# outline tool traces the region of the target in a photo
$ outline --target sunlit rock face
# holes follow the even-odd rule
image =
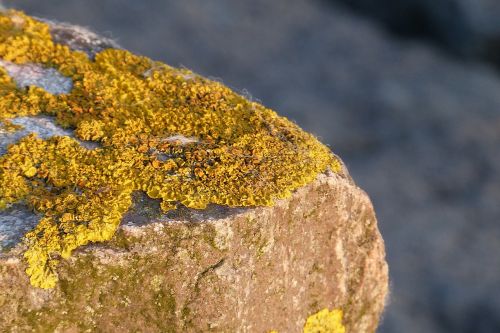
[[[215,331],[248,331],[309,332],[318,329],[353,332],[375,331],[384,305],[388,285],[384,246],[369,197],[354,184],[341,160],[315,138],[262,105],[247,100],[221,84],[121,50],[112,43],[82,29],[35,20],[19,12],[7,12],[1,15],[2,94],[0,98],[2,129],[0,133],[0,224],[0,309],[4,319],[0,324],[0,330],[76,330],[186,332]]]

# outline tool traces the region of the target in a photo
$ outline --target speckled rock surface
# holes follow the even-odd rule
[[[110,243],[91,246],[76,251],[70,260],[61,263],[58,286],[53,290],[33,289],[25,275],[19,247],[0,255],[0,291],[1,331],[70,331],[99,330],[109,332],[120,331],[181,332],[267,332],[273,329],[283,332],[300,332],[306,318],[322,308],[339,308],[344,310],[344,324],[348,332],[369,332],[375,329],[384,304],[388,281],[383,244],[368,196],[345,177],[334,175],[321,175],[315,182],[297,191],[291,200],[280,201],[275,207],[238,210],[213,207],[204,213],[187,210],[175,212],[172,216],[159,215],[158,203],[137,194],[134,207],[125,218],[119,232]]]
[[[111,33],[126,48],[175,65],[183,65],[200,73],[222,78],[225,84],[240,90],[244,88],[255,98],[272,107],[315,134],[342,156],[357,183],[368,192],[376,208],[379,225],[384,236],[392,280],[390,301],[378,332],[389,333],[453,332],[457,333],[500,332],[500,256],[491,254],[500,253],[500,153],[500,80],[496,71],[484,66],[458,61],[426,43],[397,39],[366,18],[342,9],[331,1],[290,0],[218,1],[192,0],[181,1],[167,0],[136,1],[130,0],[45,1],[33,0],[9,0],[4,2],[38,16],[70,21],[94,28],[107,36]],[[405,1],[370,2],[386,11]],[[443,7],[454,1],[422,1],[415,2]],[[468,1],[473,7],[493,1]],[[455,42],[464,42],[464,35],[458,35]],[[495,13],[493,5],[486,11]]]
[[[23,234],[38,222],[39,217],[20,205],[15,205],[0,213],[0,332],[46,331],[69,332],[81,331],[222,332],[300,332],[308,316],[324,308],[343,310],[343,322],[348,332],[369,332],[375,330],[384,305],[388,284],[384,247],[370,200],[353,182],[344,168],[341,172],[320,174],[314,182],[294,192],[290,199],[278,201],[274,207],[240,209],[211,206],[205,210],[179,209],[164,214],[160,213],[158,201],[150,199],[138,192],[134,194],[134,206],[123,219],[121,226],[112,241],[78,249],[70,259],[59,262],[59,284],[53,289],[43,290],[31,286],[25,272],[26,264],[21,257],[25,246],[19,241]],[[54,125],[53,120],[47,117],[23,117],[12,121],[25,127],[21,131],[0,133],[0,153],[4,152],[7,145],[18,140],[26,132],[35,132],[44,138],[71,133]],[[78,28],[74,30],[64,24],[64,34],[59,41],[86,52],[91,57],[101,48],[114,45]],[[28,69],[41,75],[44,79],[26,76],[27,67],[10,75],[18,76],[17,85],[37,85],[58,93],[70,88],[71,83],[53,73],[34,68]]]

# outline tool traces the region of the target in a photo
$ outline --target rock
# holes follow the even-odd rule
[[[14,3],[37,14],[69,20],[96,27],[101,31],[114,31],[122,45],[175,64],[182,64],[199,72],[222,78],[231,87],[246,88],[256,100],[261,100],[294,120],[329,144],[342,156],[357,183],[367,190],[375,204],[380,227],[386,243],[392,283],[390,301],[379,332],[500,332],[500,291],[498,284],[500,269],[500,240],[500,184],[498,144],[500,140],[500,79],[492,68],[461,62],[426,44],[394,39],[375,25],[333,4],[326,6],[324,1],[193,1],[129,1],[117,12],[114,0],[54,3],[24,0]],[[406,1],[393,1],[392,6]]]
[[[290,200],[284,200],[269,208],[231,209],[215,207],[203,212],[184,210],[171,217],[158,216],[159,203],[138,195],[133,210],[129,212],[112,241],[78,250],[69,260],[61,263],[59,271],[59,283],[53,291],[33,288],[24,272],[25,266],[17,248],[0,257],[0,309],[2,313],[1,331],[54,330],[62,332],[76,330],[186,332],[215,331],[270,332],[273,328],[279,332],[299,332],[307,317],[323,308],[344,309],[343,322],[348,332],[373,332],[383,307],[387,286],[387,268],[384,261],[384,250],[371,205],[366,195],[347,178],[335,175],[322,175],[311,184],[298,190]]]
[[[500,64],[500,50],[498,46],[498,41],[500,37],[500,24],[497,18],[500,13],[500,6],[498,2],[493,0],[455,0],[437,1],[427,0],[379,1],[375,2],[367,0],[334,0],[378,20],[396,34],[430,39],[444,46],[449,50],[461,56],[490,61],[498,65]]]
[[[142,191],[124,181],[119,189],[113,188],[120,180],[105,172],[114,198],[108,198],[105,187],[91,187],[103,165],[120,174],[121,152],[107,166],[106,157],[121,144],[115,137],[107,137],[115,123],[102,124],[88,117],[100,110],[96,107],[80,122],[77,110],[71,119],[59,105],[60,101],[74,102],[64,89],[80,89],[83,76],[90,87],[94,84],[83,54],[100,64],[99,74],[108,73],[108,63],[99,63],[106,49],[114,44],[84,30],[64,25],[64,33],[54,40],[84,53],[72,53],[61,47],[52,49],[45,36],[44,26],[19,13],[10,13],[0,22],[22,30],[30,26],[33,41],[29,44],[65,54],[64,61],[54,57],[59,73],[23,64],[39,49],[25,55],[9,48],[16,40],[4,42],[2,66],[13,81],[3,80],[1,103],[10,102],[8,91],[17,94],[13,107],[0,112],[13,118],[12,124],[4,122],[0,138],[1,155],[0,226],[0,331],[51,331],[66,332],[92,330],[125,331],[197,332],[201,331],[286,332],[311,332],[319,329],[354,332],[374,331],[384,306],[388,282],[384,248],[370,200],[353,182],[342,163],[314,139],[281,118],[270,118],[263,128],[271,139],[276,135],[293,149],[295,157],[312,156],[316,160],[297,163],[299,170],[313,170],[302,180],[291,165],[286,174],[294,175],[293,187],[281,189],[287,177],[277,173],[278,181],[268,198],[235,197],[222,206],[214,193],[206,204],[194,201],[187,193],[165,207],[167,197],[147,186]],[[218,137],[185,135],[181,130],[168,137],[161,131],[166,145],[174,145],[189,158],[187,147],[209,144]],[[103,207],[102,216],[83,222],[81,218],[95,212],[94,204],[78,208],[85,196],[94,201],[90,189],[99,199],[94,203]],[[68,183],[83,162],[94,167],[86,182]],[[237,109],[253,108],[249,114],[268,117],[260,105],[238,99]],[[116,51],[124,57],[115,66],[123,66],[122,75],[136,64],[134,55]],[[183,82],[202,80],[189,71],[173,72]],[[159,152],[151,162],[156,168],[174,157]],[[75,67],[78,71],[70,85],[58,75],[70,75]],[[53,175],[44,173],[45,165],[63,169]],[[234,98],[231,92],[222,89],[220,98]],[[68,149],[79,157],[76,161],[63,154]],[[149,149],[163,150],[149,138]],[[280,150],[282,161],[288,158],[286,147]],[[120,223],[116,231],[111,223],[117,215]],[[106,102],[104,90],[98,95],[100,104]],[[38,133],[40,139],[30,136],[20,139],[28,132]],[[25,75],[30,70],[38,74],[33,80]],[[22,243],[22,235],[36,225]],[[226,192],[225,183],[220,183],[219,192]],[[120,116],[121,109],[115,109],[114,120]],[[130,174],[125,180],[141,181]],[[122,108],[125,103],[124,95],[119,95]],[[25,94],[33,94],[25,105]],[[258,149],[246,153],[258,156]],[[309,150],[303,152],[302,139]],[[106,206],[106,200],[112,200],[113,206]],[[38,115],[49,113],[57,118]],[[106,242],[110,229],[113,237]],[[87,102],[87,95],[77,95]],[[239,181],[237,172],[232,181]],[[18,111],[24,117],[14,117]]]

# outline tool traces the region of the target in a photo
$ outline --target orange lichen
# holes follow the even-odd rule
[[[20,116],[51,115],[63,127],[74,129],[76,139],[100,142],[101,147],[91,150],[85,148],[74,138],[61,136],[43,140],[32,133],[9,147],[7,154],[0,157],[0,208],[21,200],[44,216],[37,227],[25,236],[28,248],[24,255],[28,264],[27,272],[33,285],[44,288],[54,287],[57,280],[56,268],[59,257],[66,258],[78,247],[93,242],[110,240],[123,215],[131,205],[131,192],[140,190],[162,201],[161,208],[166,212],[180,204],[191,208],[202,209],[211,204],[234,206],[272,205],[276,199],[288,197],[292,191],[314,179],[317,174],[328,169],[338,172],[340,165],[329,149],[294,124],[261,105],[247,100],[221,84],[198,76],[185,69],[176,69],[123,50],[109,49],[99,52],[93,61],[86,54],[52,42],[48,25],[16,11],[0,13],[0,59],[17,64],[33,63],[46,67],[52,67],[73,80],[73,88],[69,94],[53,95],[36,86],[25,89],[18,88],[6,71],[0,68],[0,121]]]

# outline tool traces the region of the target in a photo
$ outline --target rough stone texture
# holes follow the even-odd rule
[[[9,145],[16,142],[23,137],[31,133],[36,133],[41,138],[46,139],[53,136],[73,136],[72,131],[64,129],[59,126],[57,126],[51,118],[46,116],[39,116],[35,117],[19,117],[12,119],[12,123],[16,125],[22,126],[22,128],[16,131],[7,131],[0,128],[0,155],[3,155],[6,151]]]
[[[90,246],[76,251],[70,260],[61,262],[58,286],[53,291],[32,288],[24,271],[25,266],[20,257],[21,245],[0,256],[0,330],[9,332],[42,331],[72,332],[90,329],[109,332],[138,331],[179,332],[267,332],[275,328],[280,332],[300,332],[307,316],[325,307],[345,309],[344,323],[348,332],[373,332],[383,308],[387,287],[387,268],[384,258],[384,248],[370,200],[347,176],[320,175],[315,182],[295,192],[291,199],[281,201],[274,207],[234,210],[213,207],[205,215],[186,210],[173,217],[158,214],[158,203],[137,194],[134,207],[125,218],[119,231],[111,243]]]
[[[19,204],[0,213],[0,331],[12,332],[39,331],[73,332],[84,331],[222,332],[267,332],[274,329],[280,332],[300,332],[308,316],[324,308],[344,310],[343,322],[348,332],[369,332],[375,330],[384,306],[388,285],[388,275],[383,242],[379,232],[373,208],[367,195],[355,185],[344,168],[340,174],[327,173],[319,175],[316,181],[296,191],[291,199],[278,201],[274,207],[238,209],[214,206],[202,211],[184,208],[165,214],[160,213],[159,202],[136,192],[133,207],[123,219],[121,227],[111,242],[89,246],[77,250],[71,258],[60,262],[58,283],[55,289],[45,290],[32,287],[24,271],[27,266],[21,257],[25,246],[20,242],[23,233],[33,227],[40,218]],[[16,66],[1,62],[20,86],[31,84],[59,93],[68,88],[68,82],[54,72],[30,66]],[[58,128],[50,117],[20,117],[12,121],[25,127],[19,132],[0,132],[0,153],[4,153],[7,146],[29,132],[35,132],[44,138],[56,135],[71,135],[70,131]],[[71,29],[69,25],[55,25],[65,29],[60,42],[93,55],[101,48],[111,44],[80,28]],[[193,140],[185,137],[172,137],[172,140]],[[34,78],[25,75],[30,71],[36,74]]]
[[[101,51],[107,48],[120,48],[118,44],[111,39],[102,37],[87,29],[78,26],[62,23],[50,21],[46,21],[50,24],[50,29],[53,41],[57,43],[68,45],[71,49],[85,52],[88,56],[92,58]]]
[[[246,88],[251,94],[318,135],[343,157],[358,184],[367,190],[374,202],[387,249],[392,278],[392,297],[379,332],[500,332],[500,255],[500,204],[500,153],[500,79],[491,68],[459,62],[424,44],[397,41],[366,20],[325,2],[292,0],[254,1],[127,1],[103,0],[42,2],[33,0],[17,0],[9,2],[39,16],[52,17],[94,27],[103,32],[112,31],[123,46],[174,64],[182,64],[204,74],[224,78],[224,82],[239,89]],[[437,5],[446,1],[433,1]]]
[[[20,243],[24,234],[34,228],[38,224],[40,217],[33,213],[27,210],[27,208],[20,205],[14,205],[7,209],[0,211],[0,253],[5,253],[13,247]]]
[[[58,95],[70,92],[72,87],[72,80],[62,75],[56,70],[52,68],[44,68],[34,64],[19,65],[2,60],[0,60],[0,66],[4,68],[10,76],[15,78],[16,83],[19,88],[25,88],[32,85],[40,87],[52,94]]]

